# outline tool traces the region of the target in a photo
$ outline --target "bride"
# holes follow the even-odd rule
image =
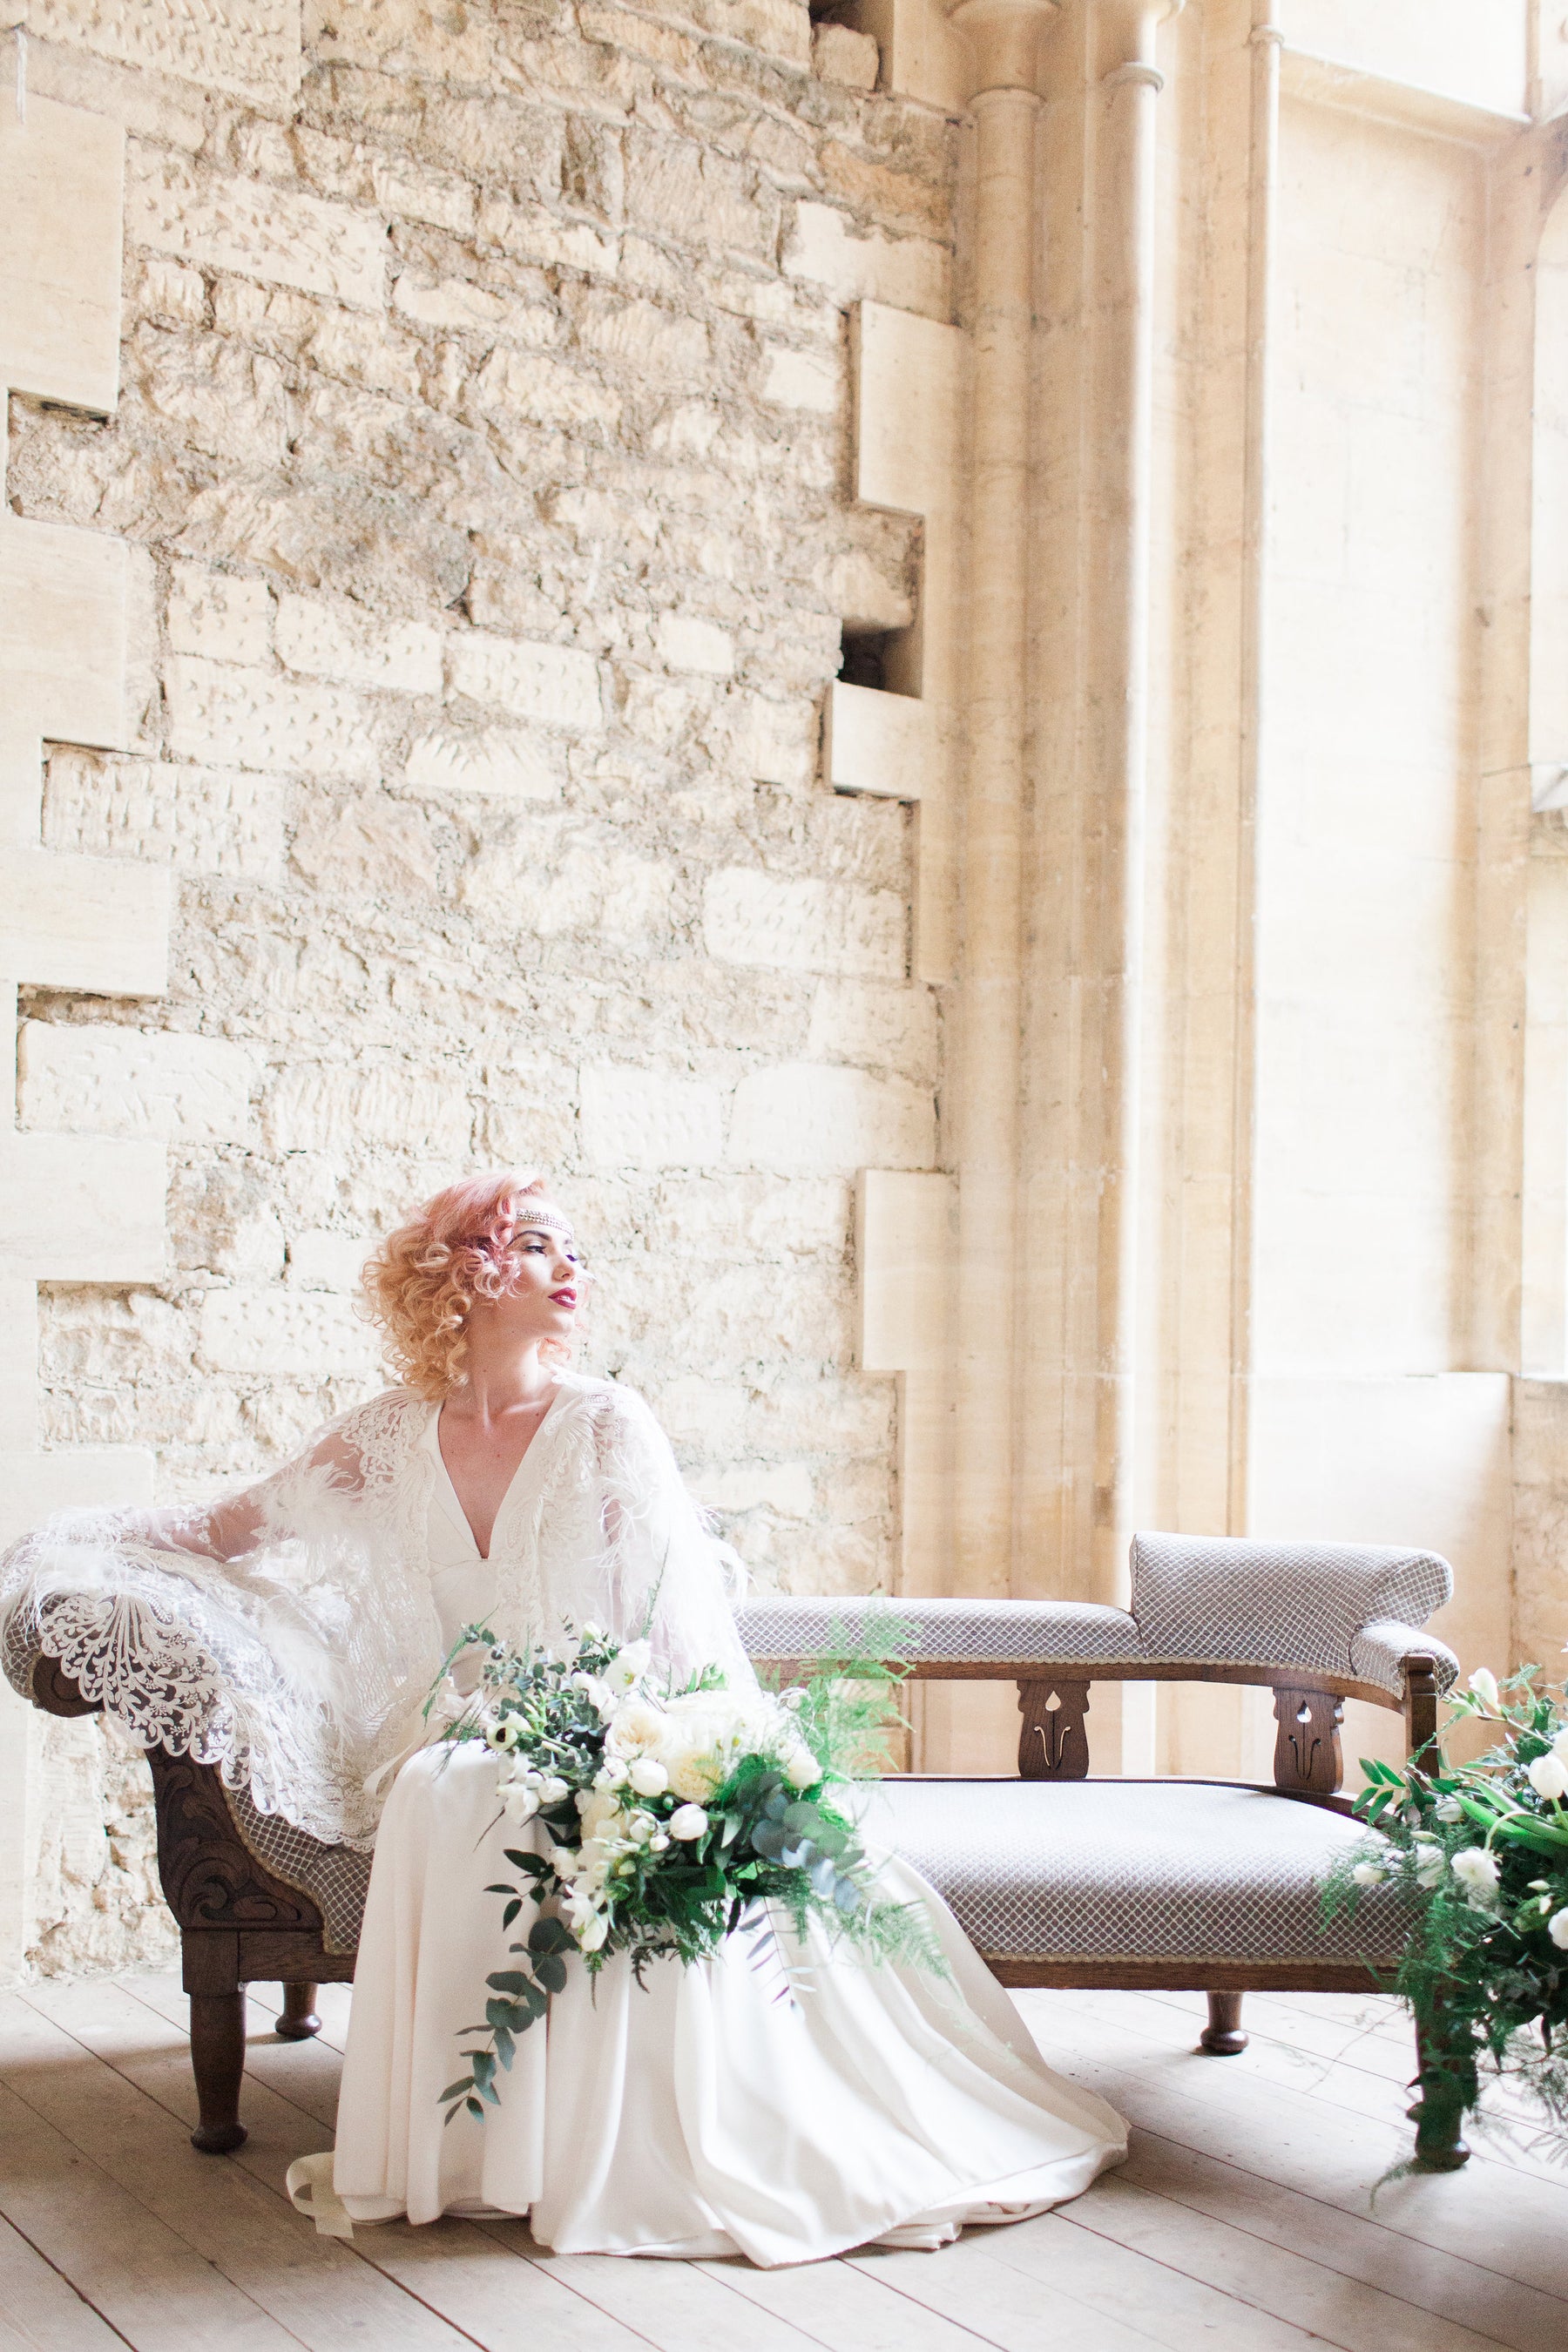
[[[705,1964],[656,1961],[639,1987],[624,1955],[592,1979],[575,1964],[543,2023],[522,2037],[498,2109],[445,2126],[438,2098],[510,1937],[490,1888],[521,1833],[500,1816],[495,1757],[481,1745],[440,1746],[423,1712],[445,1661],[458,1693],[474,1688],[484,1654],[466,1628],[513,1644],[595,1622],[623,1640],[646,1633],[658,1668],[679,1679],[716,1663],[732,1686],[753,1680],[724,1594],[726,1559],[683,1486],[663,1432],[635,1393],[568,1369],[584,1282],[570,1225],[536,1179],[505,1174],[449,1186],[389,1238],[366,1266],[367,1295],[405,1385],[337,1419],[297,1462],[205,1511],[68,1515],[13,1549],[0,1572],[7,1667],[18,1681],[41,1648],[138,1733],[221,1764],[247,1837],[277,1867],[294,1832],[374,1850],[357,1962],[334,2152],[295,2164],[289,2189],[321,2227],[452,2213],[527,2215],[536,2241],[555,2251],[798,2263],[868,2242],[936,2247],[969,2222],[1010,2222],[1076,2195],[1125,2152],[1125,2127],[1109,2106],[1047,2071],[1016,2013],[933,1890],[892,1855],[879,1864],[884,1891],[925,1905],[946,1971],[866,1964],[814,1928],[801,1946],[776,1922],[772,1967],[738,1937]]]

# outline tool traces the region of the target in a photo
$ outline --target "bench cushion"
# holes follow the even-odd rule
[[[1179,1963],[1217,1959],[1388,1964],[1398,1956],[1409,1916],[1392,1887],[1363,1895],[1354,1919],[1321,1925],[1321,1882],[1335,1857],[1366,1835],[1362,1825],[1325,1808],[1248,1789],[1198,1782],[1091,1780],[1048,1783],[889,1779],[868,1800],[867,1834],[895,1848],[942,1894],[977,1949],[987,1958],[1123,1959]]]

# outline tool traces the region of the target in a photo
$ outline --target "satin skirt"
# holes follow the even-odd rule
[[[1018,2015],[933,1889],[896,1858],[882,1865],[887,1892],[925,1905],[952,1974],[864,1963],[816,1931],[799,1948],[786,1931],[731,1937],[714,1960],[689,1968],[657,1961],[638,1986],[624,1956],[591,1978],[576,1958],[547,2016],[521,2036],[497,2108],[445,2125],[437,2094],[462,2072],[460,2032],[483,2014],[485,1979],[536,1916],[529,1904],[509,1932],[488,1883],[516,1878],[502,1849],[532,1841],[500,1820],[494,1758],[474,1747],[421,1752],[400,1772],[381,1825],[359,1954],[330,2189],[325,2158],[296,2167],[304,2210],[342,2209],[353,2221],[431,2221],[445,2213],[526,2216],[540,2244],[562,2252],[711,2258],[740,2254],[765,2267],[822,2259],[869,2242],[935,2247],[969,2223],[1019,2220],[1075,2196],[1126,2152],[1126,2126],[1107,2105],[1049,2072]]]

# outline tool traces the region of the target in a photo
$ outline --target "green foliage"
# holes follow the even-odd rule
[[[481,1690],[446,1736],[456,1744],[482,1738],[499,1755],[502,1811],[534,1827],[537,1847],[505,1850],[517,1878],[491,1885],[510,1929],[528,1905],[538,1911],[525,1938],[507,1947],[518,1965],[489,1974],[483,2020],[466,2029],[465,2072],[439,2095],[447,2116],[481,2116],[499,2101],[498,2074],[511,2067],[517,2042],[566,1985],[568,1958],[576,1953],[590,1974],[625,1952],[640,1983],[651,1961],[667,1957],[689,1966],[711,1957],[729,1934],[774,1938],[787,1987],[791,1964],[773,1931],[785,1927],[797,1945],[813,1925],[863,1960],[945,1972],[946,1963],[924,1906],[884,1898],[857,1827],[852,1790],[898,1720],[896,1643],[908,1633],[889,1613],[858,1643],[837,1638],[804,1683],[782,1693],[738,1696],[727,1709],[723,1674],[710,1667],[674,1691],[650,1682],[645,1643],[620,1648],[591,1627],[558,1655],[536,1647],[509,1651],[476,1627],[465,1636],[488,1644]],[[709,1772],[700,1805],[678,1794],[660,1763],[647,1791],[632,1786],[636,1766],[613,1742],[623,1710],[652,1708],[659,1724],[695,1722],[695,1766]],[[710,1695],[727,1763],[706,1766],[701,1740]]]
[[[1486,2075],[1506,2074],[1531,2091],[1543,2112],[1542,2141],[1568,2155],[1568,1807],[1531,1781],[1532,1764],[1550,1790],[1554,1776],[1548,1759],[1568,1747],[1563,1694],[1537,1686],[1540,1670],[1530,1667],[1497,1689],[1488,1679],[1453,1702],[1453,1720],[1486,1719],[1500,1725],[1501,1738],[1470,1765],[1452,1765],[1435,1748],[1403,1769],[1377,1761],[1363,1762],[1367,1783],[1355,1806],[1374,1834],[1339,1863],[1325,1886],[1325,1913],[1352,1915],[1366,1888],[1387,1880],[1401,1888],[1415,1916],[1411,1935],[1388,1986],[1409,2004],[1423,2035],[1422,2090],[1428,2099],[1476,2112]]]

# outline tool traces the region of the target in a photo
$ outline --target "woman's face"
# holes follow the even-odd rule
[[[583,1280],[579,1254],[570,1232],[562,1229],[565,1223],[531,1223],[525,1211],[511,1242],[512,1286],[508,1295],[496,1298],[476,1297],[468,1315],[469,1329],[485,1327],[510,1340],[571,1339],[582,1304]],[[541,1210],[559,1220],[560,1213],[542,1202]]]

